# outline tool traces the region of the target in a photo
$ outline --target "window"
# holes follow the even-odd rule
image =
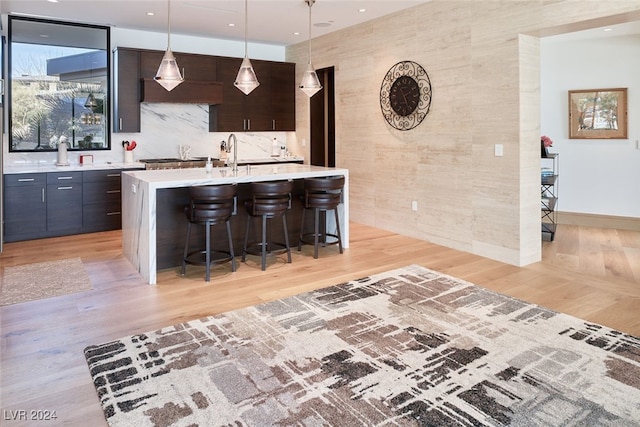
[[[67,23],[24,17],[9,16],[9,42],[8,46],[9,62],[8,103],[9,111],[9,152],[40,151],[55,151],[59,142],[67,142],[69,150],[110,150],[109,117],[109,80],[110,59],[109,55],[110,33],[109,27]]]

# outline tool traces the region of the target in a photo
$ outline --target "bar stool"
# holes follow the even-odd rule
[[[236,272],[236,267],[230,223],[230,217],[236,213],[236,200],[237,188],[236,184],[223,184],[225,185],[201,186],[194,186],[189,188],[190,203],[185,207],[184,211],[188,221],[186,238],[181,273],[185,274],[187,264],[206,266],[206,281],[210,282],[210,265],[231,261],[232,272]],[[217,224],[226,224],[229,251],[219,251],[211,249],[211,228]],[[192,224],[205,225],[205,250],[200,249],[189,252],[191,230]]]
[[[318,250],[320,243],[324,246],[338,244],[340,253],[343,253],[342,241],[339,222],[338,207],[342,201],[342,196],[345,180],[344,176],[331,177],[305,178],[304,183],[305,192],[303,201],[304,205],[300,230],[298,249],[300,251],[303,243],[314,245],[314,258],[318,259]],[[304,233],[305,217],[305,213],[308,209],[313,209],[314,213],[314,229],[313,233]],[[335,215],[336,233],[327,233],[326,228],[326,212],[333,210]],[[334,239],[331,242],[328,238]]]
[[[291,254],[287,229],[286,212],[291,206],[291,194],[293,187],[293,181],[285,181],[255,182],[251,183],[252,199],[245,202],[248,216],[242,258],[244,263],[248,254],[261,256],[261,268],[263,272],[266,268],[266,256],[287,253],[287,262],[291,264]],[[282,223],[284,238],[284,243],[273,242],[271,236],[271,220],[279,216],[282,217]],[[249,243],[250,228],[254,218],[261,217],[261,241]]]

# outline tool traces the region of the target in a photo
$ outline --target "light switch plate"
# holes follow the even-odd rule
[[[494,149],[494,155],[498,157],[504,156],[503,155],[503,145],[501,144],[495,144]]]

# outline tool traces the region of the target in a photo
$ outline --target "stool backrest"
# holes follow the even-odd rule
[[[189,188],[190,203],[185,209],[185,213],[189,221],[196,222],[209,221],[213,223],[224,222],[228,220],[230,216],[236,213],[236,200],[237,188],[236,184],[222,184],[224,185],[201,186],[194,186]]]
[[[252,183],[252,200],[249,206],[252,215],[273,215],[283,213],[291,207],[291,193],[293,189],[293,181],[288,180],[284,181],[256,182]]]
[[[304,182],[305,192],[305,208],[335,209],[342,202],[342,196],[345,180],[344,176],[338,176],[334,177],[317,177],[305,178]]]

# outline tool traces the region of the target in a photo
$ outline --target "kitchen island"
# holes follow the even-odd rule
[[[241,254],[247,217],[243,203],[250,195],[250,184],[254,182],[290,179],[294,181],[294,191],[291,211],[287,213],[288,227],[292,248],[297,245],[302,207],[300,197],[303,193],[303,181],[305,177],[345,176],[344,198],[339,210],[343,248],[349,248],[349,182],[347,169],[329,168],[296,164],[280,164],[276,165],[241,166],[236,173],[229,168],[214,168],[210,173],[203,168],[131,171],[122,173],[122,226],[123,254],[150,284],[156,284],[157,270],[180,266],[186,233],[186,218],[182,210],[188,202],[188,188],[192,186],[238,183],[238,212],[231,220],[234,237],[234,253]],[[194,237],[192,241],[196,241],[200,237]]]

